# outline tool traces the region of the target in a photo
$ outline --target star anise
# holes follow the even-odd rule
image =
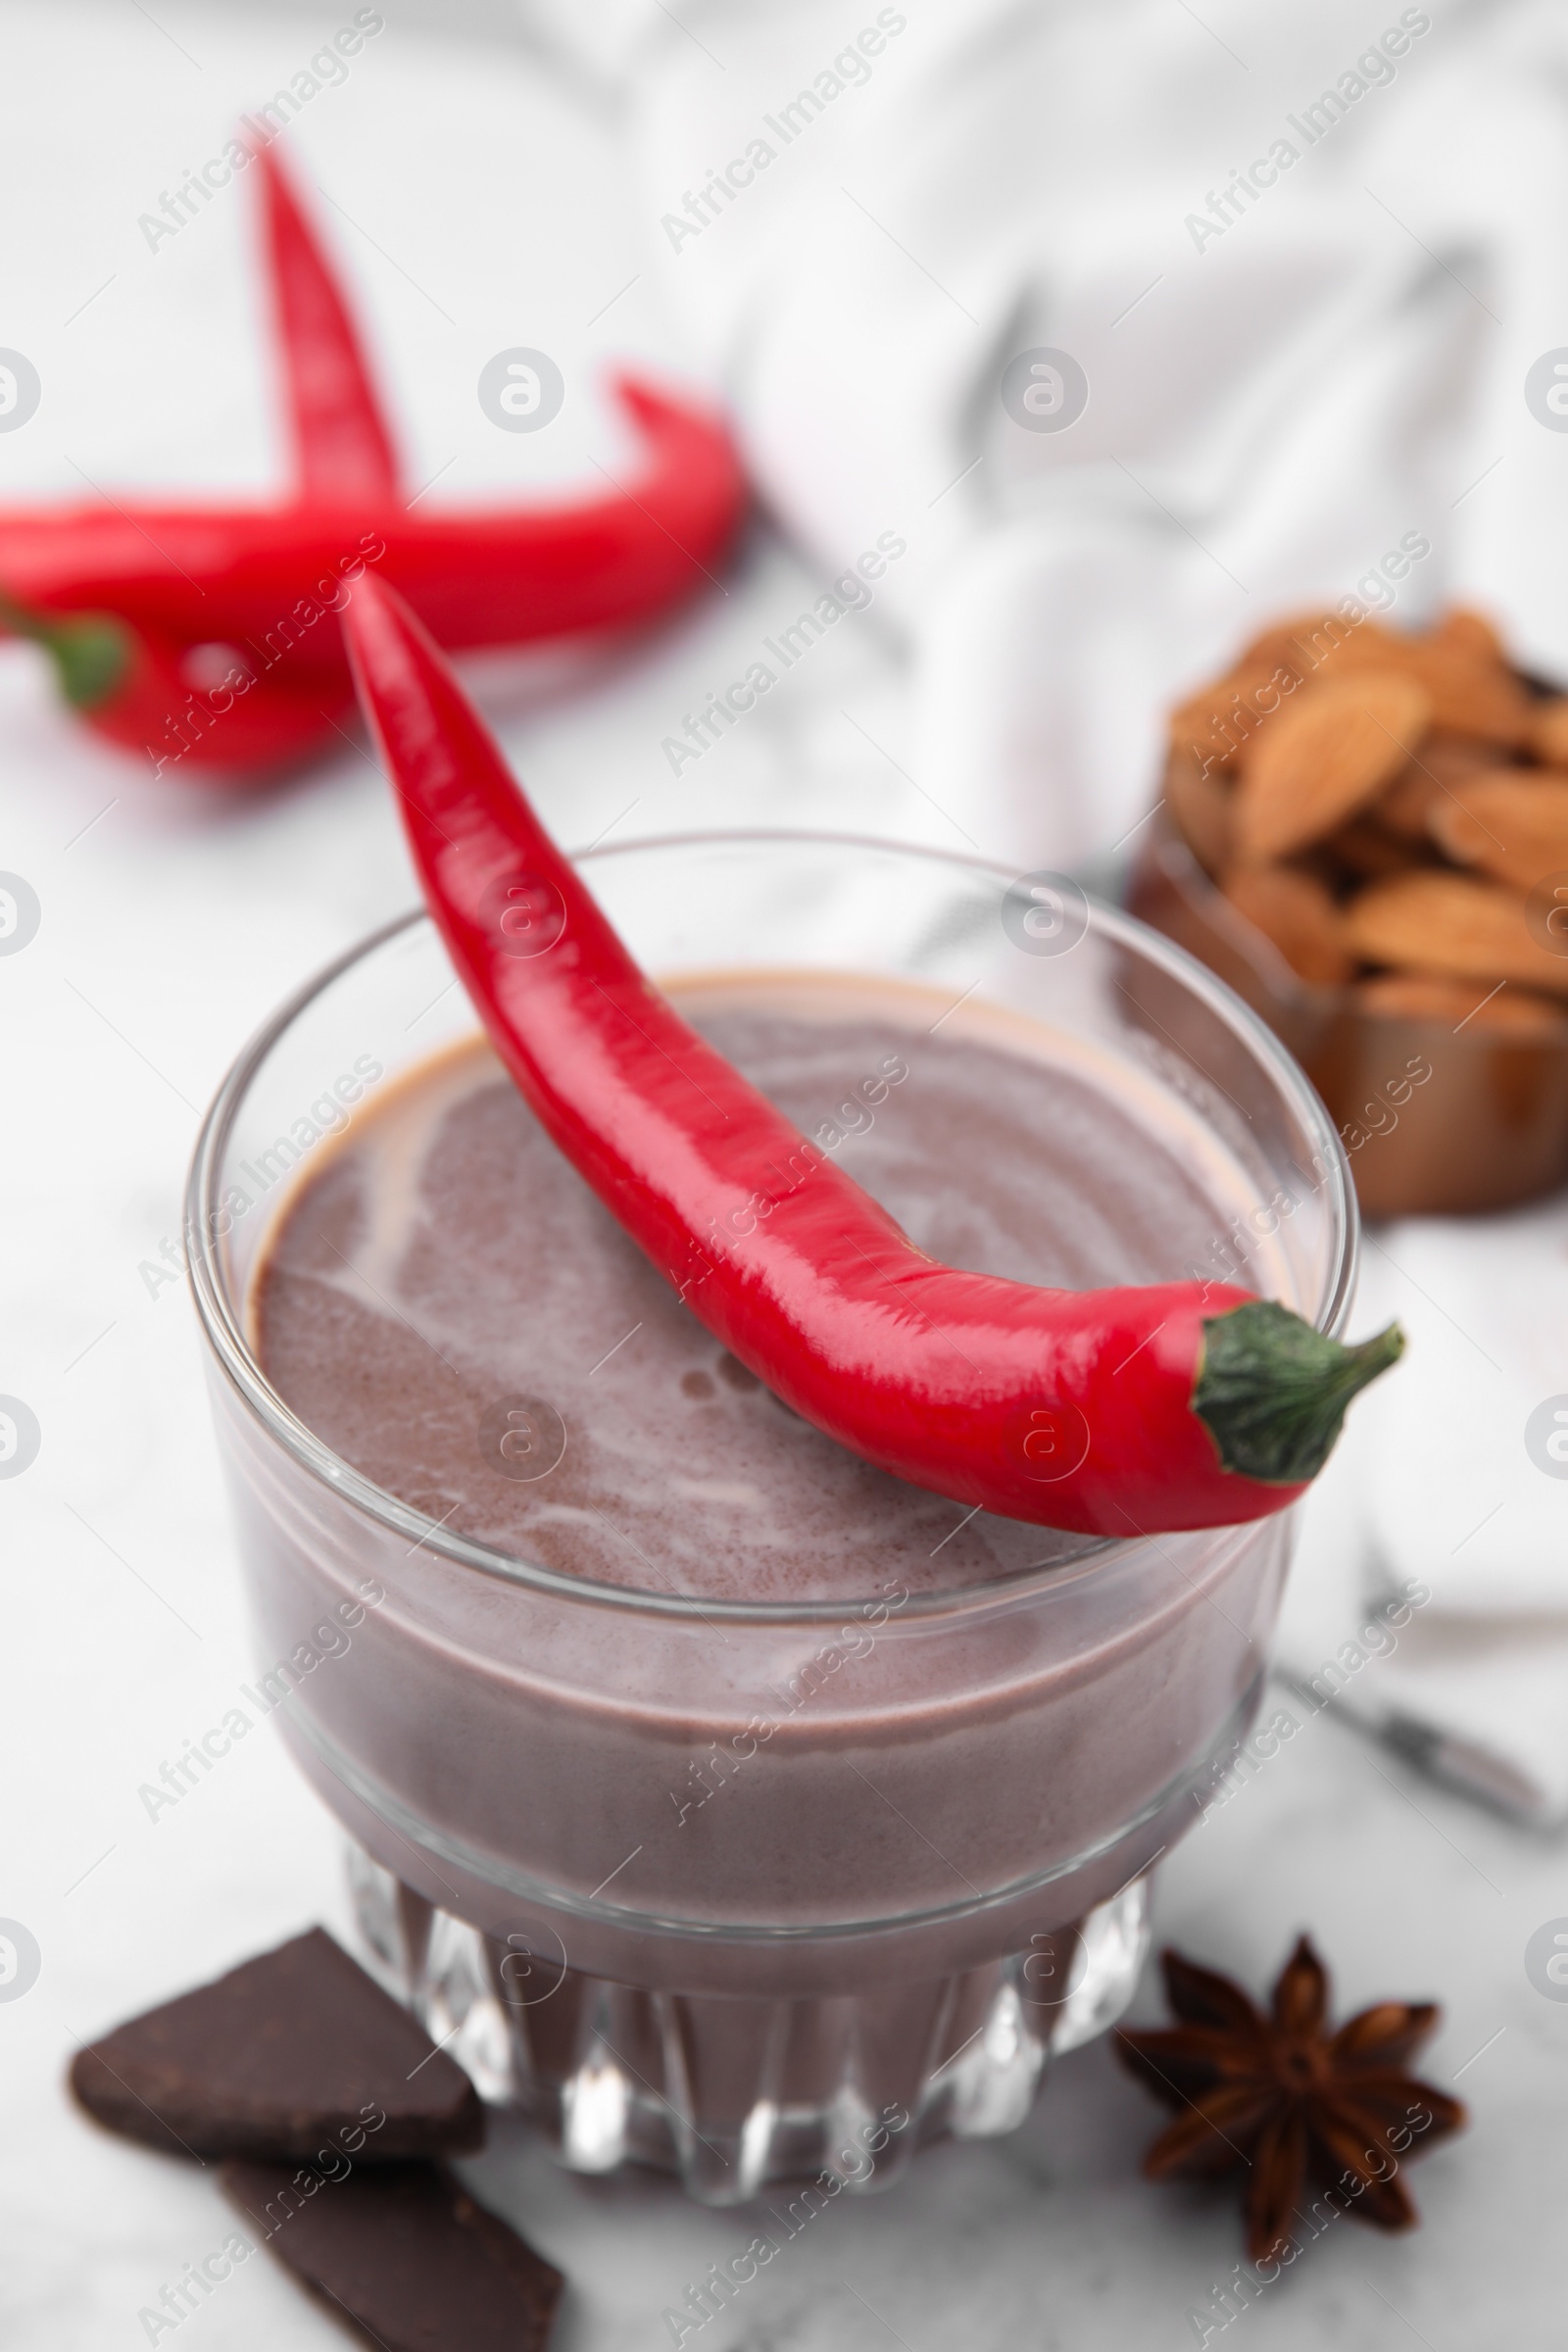
[[[1180,2024],[1168,2031],[1117,2033],[1120,2056],[1148,2089],[1180,2114],[1148,2150],[1142,2169],[1153,2180],[1180,2174],[1213,2178],[1245,2165],[1249,2170],[1245,2201],[1249,2253],[1255,2264],[1277,2258],[1287,2247],[1309,2183],[1326,2193],[1330,2202],[1386,2230],[1407,2229],[1418,2219],[1398,2174],[1404,2162],[1465,2126],[1461,2103],[1406,2073],[1406,2062],[1435,2030],[1441,2012],[1431,2003],[1380,2002],[1332,2032],[1327,2025],[1328,1977],[1308,1938],[1302,1936],[1273,1989],[1271,2015],[1260,2012],[1240,1985],[1166,1949],[1160,1958],[1169,2003]]]

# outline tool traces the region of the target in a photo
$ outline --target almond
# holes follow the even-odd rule
[[[1495,746],[1482,738],[1435,727],[1421,747],[1413,763],[1442,785],[1454,786],[1474,774],[1497,770],[1499,763]]]
[[[1165,802],[1179,833],[1210,876],[1216,873],[1227,863],[1230,853],[1230,790],[1217,771],[1204,771],[1202,764],[1192,753],[1174,749],[1167,763],[1164,785]]]
[[[1510,749],[1523,745],[1529,737],[1535,706],[1514,674],[1498,662],[1451,648],[1435,638],[1410,637],[1380,629],[1370,621],[1355,626],[1339,619],[1335,625],[1342,633],[1321,657],[1326,680],[1369,668],[1396,669],[1423,687],[1431,698],[1433,725]],[[1315,643],[1324,643],[1326,632],[1321,629]]]
[[[1325,885],[1309,873],[1286,866],[1239,867],[1225,878],[1224,894],[1241,914],[1267,938],[1300,978],[1316,984],[1335,985],[1349,978],[1354,964],[1344,944],[1339,910]]]
[[[1473,776],[1497,770],[1496,748],[1478,739],[1434,729],[1379,799],[1371,812],[1384,829],[1414,841],[1428,839],[1426,818],[1429,806],[1445,788],[1453,790]]]
[[[1444,1023],[1455,1032],[1462,1029],[1527,1036],[1568,1038],[1568,1021],[1559,1007],[1532,992],[1506,987],[1493,997],[1477,996],[1478,983],[1405,973],[1388,973],[1359,983],[1355,993],[1362,1009],[1374,1015]]]
[[[1388,831],[1369,814],[1354,819],[1332,834],[1320,845],[1322,852],[1352,874],[1368,879],[1407,869],[1413,862],[1420,862],[1420,848],[1412,842]]]
[[[1568,994],[1568,954],[1559,956],[1539,944],[1527,922],[1525,897],[1496,884],[1446,871],[1411,871],[1373,883],[1348,904],[1342,915],[1345,939],[1353,953],[1368,962],[1494,982],[1515,979],[1556,995]]]
[[[1351,670],[1395,668],[1422,683],[1433,699],[1435,724],[1512,749],[1527,741],[1536,706],[1508,664],[1494,630],[1478,613],[1452,612],[1427,636],[1417,637],[1388,628],[1370,615],[1357,622],[1341,613],[1318,611],[1290,618],[1266,630],[1246,649],[1244,662],[1267,670],[1285,664],[1303,681],[1327,682]]]
[[[1376,801],[1372,810],[1380,827],[1409,842],[1420,842],[1428,839],[1426,819],[1430,804],[1443,788],[1427,763],[1427,749],[1424,745]]]
[[[1285,665],[1304,683],[1341,648],[1358,637],[1363,648],[1380,648],[1393,656],[1406,640],[1370,619],[1355,622],[1339,613],[1318,609],[1286,618],[1272,625],[1250,644],[1242,658],[1247,663],[1267,669]]]
[[[1245,661],[1230,673],[1184,702],[1170,716],[1170,740],[1173,753],[1189,757],[1207,773],[1231,767],[1281,702],[1281,690],[1274,684],[1272,668]]]
[[[1568,696],[1539,702],[1533,707],[1526,742],[1533,755],[1545,765],[1568,769]]]
[[[1251,862],[1266,863],[1326,836],[1363,806],[1401,769],[1426,731],[1431,715],[1430,699],[1414,681],[1388,669],[1301,689],[1244,753],[1235,818],[1238,853]]]
[[[1548,875],[1568,871],[1568,780],[1546,780],[1536,771],[1508,769],[1474,777],[1451,793],[1439,795],[1428,808],[1428,832],[1448,857],[1526,892]]]
[[[1414,673],[1431,694],[1435,723],[1455,732],[1484,738],[1500,748],[1516,750],[1527,741],[1531,720],[1531,701],[1521,684],[1508,671],[1438,657],[1416,665]]]
[[[1507,668],[1507,658],[1500,635],[1490,619],[1469,608],[1452,608],[1441,617],[1430,633],[1429,642],[1464,660],[1484,662],[1499,667]]]

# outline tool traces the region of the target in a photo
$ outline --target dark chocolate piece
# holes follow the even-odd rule
[[[563,2277],[501,2220],[475,2203],[453,2177],[431,2164],[413,2164],[354,2171],[334,2180],[301,2171],[238,2162],[223,2165],[220,2183],[265,2244],[329,2305],[358,2323],[387,2352],[543,2352],[564,2282]]]
[[[468,2078],[329,1936],[318,1928],[198,1988],[129,2021],[77,2055],[71,2071],[72,2087],[83,2106],[110,2129],[168,2152],[318,2163],[330,2171],[337,2156],[361,2164],[474,2150],[484,2139],[484,2109]]]

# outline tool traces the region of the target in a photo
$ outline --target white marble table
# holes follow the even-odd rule
[[[155,1820],[136,1793],[223,1705],[252,1663],[184,1290],[158,1280],[198,1112],[242,1038],[288,987],[414,895],[388,804],[362,755],[266,798],[225,804],[144,776],[79,736],[51,703],[29,653],[0,651],[0,868],[26,875],[44,908],[37,939],[0,966],[1,1391],[25,1397],[43,1428],[38,1460],[0,1489],[0,1607],[6,1803],[0,1909],[37,1936],[42,1972],[25,1997],[0,2004],[0,2304],[15,2352],[108,2352],[147,2340],[137,2312],[230,2229],[210,2173],[115,2142],[73,2111],[62,2079],[76,2041],[318,1919],[348,1933],[335,1829],[266,1731]],[[1472,2101],[1474,2129],[1413,2172],[1425,2230],[1396,2241],[1344,2222],[1225,2336],[1292,2348],[1561,2344],[1556,2238],[1567,2185],[1568,2012],[1532,1989],[1522,1963],[1531,1931],[1568,1907],[1564,1853],[1488,1820],[1323,1718],[1168,1858],[1157,1885],[1157,1933],[1262,1988],[1302,1925],[1318,1936],[1347,2007],[1386,1994],[1437,1996],[1446,2011],[1430,2069]],[[1136,2159],[1161,2116],[1097,2046],[1064,2062],[1031,2123],[1011,2140],[930,2151],[897,2191],[825,2212],[698,2341],[717,2352],[904,2345],[911,2352],[1178,2347],[1242,2249],[1230,2200],[1142,2184]],[[6,220],[31,192],[36,236],[10,271],[8,340],[36,343],[57,401],[31,443],[0,443],[0,496],[80,487],[71,466],[117,480],[266,478],[270,444],[255,361],[214,359],[201,321],[215,308],[241,354],[256,347],[237,213],[195,258],[136,256],[127,221],[215,106],[135,68],[150,113],[123,122],[134,24],[82,12],[94,67],[69,84],[76,133],[117,187],[121,214],[76,203],[53,121],[9,90],[0,167]],[[549,668],[490,670],[484,691],[549,819],[565,837],[782,820],[953,843],[954,828],[917,787],[897,660],[872,615],[857,616],[738,734],[675,782],[659,751],[669,725],[761,633],[798,609],[807,578],[762,535],[731,588],[575,695]],[[522,2131],[505,2131],[471,2177],[569,2276],[557,2352],[619,2352],[670,2341],[661,2311],[752,2234],[745,2216],[694,2210],[659,2179],[565,2179]],[[450,457],[466,486],[517,476],[468,415],[469,360],[514,335],[480,258],[442,288],[463,328],[450,347],[388,270],[372,279],[379,330],[412,374],[406,413],[425,473]],[[196,2352],[344,2341],[277,2268],[253,2260],[177,2331]],[[405,48],[332,97],[346,125],[378,95],[445,119],[439,71]],[[561,339],[610,350],[553,285],[538,296]],[[230,91],[273,69],[236,38],[212,70]],[[47,52],[52,35],[6,10],[6,38]],[[608,229],[600,261],[607,294],[630,271]],[[658,345],[631,303],[616,344]],[[495,103],[526,116],[528,95],[501,78]],[[581,468],[591,415],[561,459]],[[475,151],[468,193],[482,204],[486,159]],[[362,153],[368,202],[377,197],[368,132]],[[69,331],[65,314],[116,278]]]

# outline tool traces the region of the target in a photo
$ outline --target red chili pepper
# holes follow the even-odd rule
[[[190,750],[216,769],[215,782],[252,781],[259,767],[282,768],[318,754],[324,725],[331,725],[320,689],[280,677],[260,680],[229,647],[197,647],[193,652],[104,613],[58,617],[24,610],[0,593],[0,627],[37,644],[48,655],[65,701],[108,739],[131,753],[154,752],[155,774]],[[350,718],[353,700],[344,696],[331,704],[332,714]],[[240,729],[227,727],[229,715],[248,695]],[[230,758],[213,762],[210,747],[220,724],[220,751]]]
[[[185,758],[239,778],[333,746],[354,699],[335,613],[354,570],[373,561],[403,592],[445,647],[460,650],[622,627],[648,619],[711,579],[743,513],[746,491],[735,449],[718,420],[626,377],[615,387],[643,441],[644,461],[628,484],[580,504],[429,509],[399,489],[394,453],[348,313],[329,269],[269,150],[260,152],[269,245],[297,453],[299,486],[284,503],[248,509],[88,503],[0,511],[0,627],[50,644],[60,664],[62,632],[94,658],[77,662],[73,707],[112,740],[149,752],[158,770]]]
[[[297,492],[301,504],[389,500],[399,495],[399,468],[394,447],[344,298],[270,146],[251,144],[251,154],[261,169],[268,252],[295,440]]]
[[[1401,1352],[1397,1326],[1356,1348],[1325,1338],[1289,1310],[1231,1287],[1176,1283],[1074,1293],[952,1270],[922,1254],[890,1217],[700,1037],[642,975],[572,867],[546,836],[425,630],[376,576],[356,587],[344,623],[363,706],[395,787],[426,898],[466,989],[502,1059],[548,1133],[699,1318],[790,1406],[856,1453],[920,1487],[1019,1519],[1114,1536],[1252,1520],[1291,1502],[1326,1459],[1349,1397]]]

